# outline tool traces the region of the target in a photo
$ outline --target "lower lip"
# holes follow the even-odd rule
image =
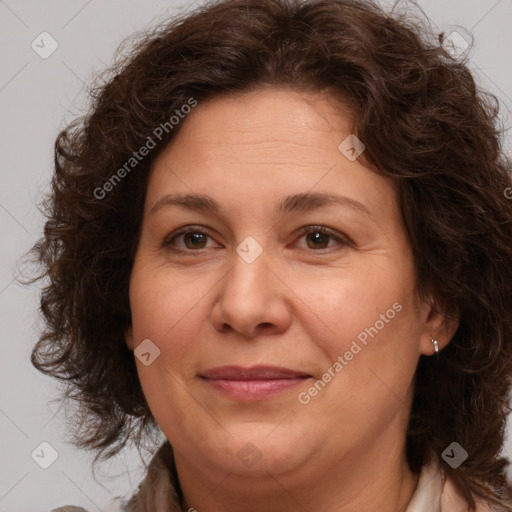
[[[236,400],[253,401],[263,400],[280,394],[294,388],[305,381],[308,378],[292,378],[257,380],[244,380],[205,379],[212,387],[224,395]]]

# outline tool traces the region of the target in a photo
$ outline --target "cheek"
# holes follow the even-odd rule
[[[322,352],[323,365],[317,378],[325,382],[326,386],[319,384],[316,389],[310,388],[302,398],[311,400],[308,406],[312,416],[321,415],[326,422],[340,429],[348,439],[357,439],[363,424],[370,431],[378,431],[384,423],[390,421],[407,403],[419,357],[418,346],[421,331],[411,294],[405,288],[392,286],[392,280],[375,280],[366,288],[357,285],[362,281],[355,280],[350,286],[347,280],[342,287],[333,288],[329,293],[332,303],[325,303],[322,316],[310,324],[310,335]],[[320,331],[328,334],[319,336]],[[347,417],[352,418],[351,422],[346,421]]]
[[[403,328],[411,322],[404,322],[404,318],[415,314],[410,300],[411,296],[409,288],[410,284],[392,268],[381,268],[370,271],[366,268],[364,273],[355,268],[350,269],[335,279],[315,280],[311,282],[303,280],[293,286],[298,296],[303,297],[307,308],[303,308],[309,318],[305,325],[311,340],[315,340],[332,360],[349,349],[352,341],[358,340],[363,348],[366,341],[374,339],[382,345],[387,345],[396,340]]]
[[[376,415],[382,418],[403,406],[410,391],[419,356],[420,323],[408,282],[389,269],[363,279],[358,276],[340,281],[338,286],[333,285],[322,294],[318,291],[309,297],[322,305],[322,313],[310,327],[310,337],[315,340],[323,354],[322,360],[329,362],[320,370],[326,372],[319,378],[329,380],[330,390],[319,399],[316,405],[321,410],[329,404],[343,405],[339,410],[340,417],[334,414],[336,421],[344,419],[348,411],[359,422],[366,422]],[[318,336],[322,332],[327,332],[326,336]],[[337,376],[331,379],[328,372]]]
[[[180,409],[187,410],[190,405],[190,396],[185,392],[195,371],[197,354],[200,349],[197,345],[201,343],[200,329],[204,322],[197,315],[205,313],[201,308],[201,300],[211,287],[198,285],[198,280],[183,283],[175,273],[159,271],[140,266],[133,270],[130,291],[134,343],[135,347],[148,338],[159,350],[158,357],[147,367],[136,357],[137,370],[143,393],[157,423],[162,427],[180,428],[181,416]]]
[[[343,358],[344,378],[338,381],[339,388],[351,389],[361,406],[375,407],[376,402],[387,403],[392,410],[394,405],[400,406],[406,402],[406,397],[410,390],[419,355],[420,328],[415,307],[410,294],[398,290],[388,293],[368,294],[359,302],[353,301],[353,307],[359,306],[356,312],[352,307],[342,319],[348,328],[343,329],[338,339],[344,341],[330,344],[330,360],[335,360],[340,354]]]
[[[153,339],[160,345],[169,340],[193,339],[194,328],[199,324],[192,320],[197,313],[201,302],[207,295],[212,286],[206,276],[201,279],[189,277],[171,270],[159,269],[152,270],[150,266],[142,262],[132,273],[130,288],[130,302],[132,315],[135,345],[146,338]]]
[[[204,290],[197,283],[182,283],[176,273],[153,269],[140,263],[133,270],[130,285],[130,297],[134,342],[135,348],[144,340],[148,339],[158,347],[159,354],[148,367],[136,357],[137,370],[143,393],[156,422],[169,435],[182,431],[186,415],[182,414],[190,408],[190,396],[186,391],[189,377],[193,373],[194,363],[193,355],[198,352],[194,345],[194,340],[199,340],[198,331],[201,324],[196,317],[200,309],[198,305],[208,288]]]

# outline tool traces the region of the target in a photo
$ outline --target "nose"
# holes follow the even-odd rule
[[[220,332],[227,332],[231,330],[247,338],[253,338],[263,334],[267,335],[283,333],[289,327],[291,320],[291,298],[293,294],[285,284],[282,276],[264,250],[258,258],[250,263],[235,253],[233,257],[233,265],[215,289],[218,293],[211,314],[211,320],[215,328]]]

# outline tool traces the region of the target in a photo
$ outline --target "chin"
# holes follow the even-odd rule
[[[258,476],[265,476],[269,473],[274,475],[287,472],[306,463],[309,458],[308,445],[305,432],[299,434],[273,424],[263,423],[257,425],[240,424],[235,428],[227,429],[233,437],[224,438],[222,442],[216,443],[217,448],[212,456],[224,465],[225,469],[238,474]]]

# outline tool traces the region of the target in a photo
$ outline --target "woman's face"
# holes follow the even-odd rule
[[[401,220],[396,192],[389,180],[363,167],[351,151],[338,146],[352,133],[350,114],[321,94],[302,94],[282,89],[273,89],[199,103],[183,121],[179,134],[154,163],[148,185],[141,236],[131,277],[130,296],[133,324],[125,339],[131,350],[138,348],[136,362],[143,391],[156,421],[179,457],[198,467],[252,475],[297,473],[306,467],[325,468],[342,460],[375,461],[375,457],[402,454],[413,386],[413,378],[420,354],[432,354],[431,335],[442,345],[450,339],[428,304],[415,301],[413,257]],[[177,234],[185,227],[189,234]]]

